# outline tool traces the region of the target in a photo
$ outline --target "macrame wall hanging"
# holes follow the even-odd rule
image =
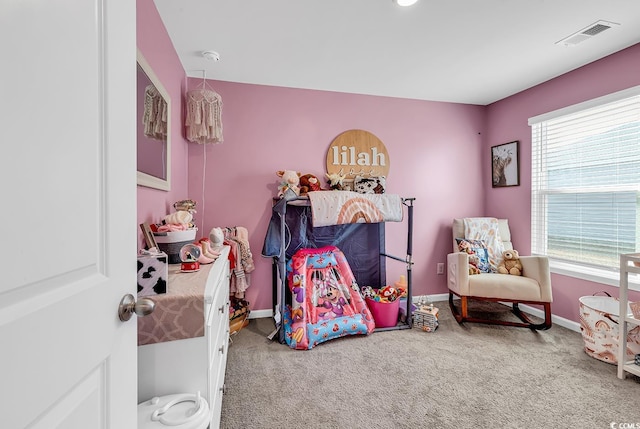
[[[145,136],[158,140],[167,140],[167,120],[168,108],[167,103],[163,97],[158,91],[155,86],[152,84],[146,87],[145,90],[144,111],[142,120],[144,128],[144,132]]]
[[[198,88],[187,92],[186,97],[186,118],[185,122],[186,130],[186,137],[188,141],[201,144],[212,143],[221,143],[223,140],[221,115],[222,115],[222,101],[221,96],[209,87],[203,75],[203,81]]]
[[[186,137],[188,141],[204,145],[210,143],[218,144],[223,142],[222,113],[222,100],[220,95],[210,88],[206,81],[206,74],[203,70],[203,79],[201,84],[195,89],[187,91],[186,96],[186,117],[185,121]],[[204,234],[204,221],[205,217],[204,212],[206,207],[205,200],[205,191],[207,164],[207,151],[203,146],[202,196],[201,213],[202,223],[200,229]]]

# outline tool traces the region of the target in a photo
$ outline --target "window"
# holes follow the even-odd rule
[[[610,274],[619,270],[619,253],[640,252],[640,86],[634,88],[529,119],[532,130],[532,253],[548,255],[552,265],[569,267],[569,271],[578,272],[592,271],[601,274],[605,269]]]

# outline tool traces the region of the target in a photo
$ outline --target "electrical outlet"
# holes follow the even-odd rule
[[[437,263],[437,274],[439,275],[443,275],[444,273],[444,263]]]

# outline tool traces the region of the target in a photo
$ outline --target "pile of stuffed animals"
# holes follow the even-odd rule
[[[323,188],[319,178],[312,174],[306,174],[302,175],[300,172],[293,170],[280,170],[275,173],[281,180],[278,189],[278,197],[283,198],[286,193],[290,190],[297,196],[305,196],[308,192],[328,190],[345,190],[344,181],[347,176],[336,173],[330,174],[326,174],[327,183],[330,188]]]
[[[406,293],[406,289],[399,287],[387,285],[379,289],[375,289],[370,286],[361,286],[361,293],[364,298],[368,298],[374,301],[379,302],[393,302],[400,298]]]

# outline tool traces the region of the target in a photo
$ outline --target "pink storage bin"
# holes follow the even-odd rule
[[[366,303],[374,319],[376,328],[393,327],[397,325],[399,313],[400,299],[390,302],[381,302],[366,298]]]

